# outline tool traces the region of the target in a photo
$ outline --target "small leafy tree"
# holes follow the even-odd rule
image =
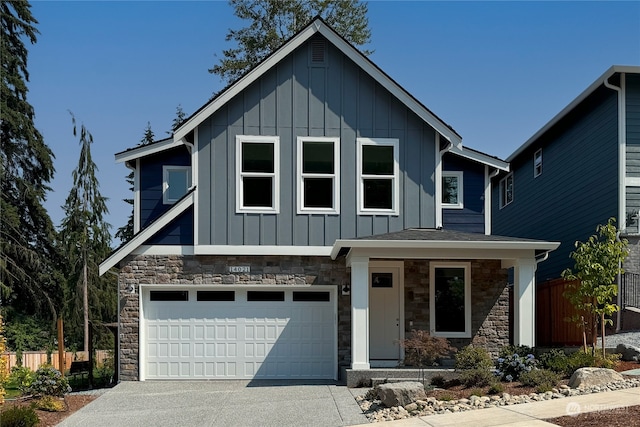
[[[2,317],[0,314],[0,405],[4,403],[4,397],[6,393],[4,386],[6,382],[7,378],[7,362],[6,357],[4,353],[6,349],[5,340],[3,332],[3,324]]]
[[[564,295],[579,312],[586,312],[588,316],[587,323],[591,333],[592,346],[594,346],[597,338],[597,323],[600,322],[602,341],[602,354],[605,355],[605,327],[607,323],[612,324],[611,319],[606,318],[619,310],[618,306],[612,302],[617,295],[618,289],[615,282],[618,275],[623,273],[622,264],[628,255],[627,239],[619,239],[618,231],[615,225],[615,218],[610,218],[606,225],[597,225],[597,235],[590,236],[587,242],[575,242],[576,250],[569,255],[575,260],[574,270],[568,269],[562,272],[562,278],[573,282],[568,284]],[[572,320],[582,322],[577,317]]]
[[[400,344],[406,351],[404,362],[407,365],[411,365],[419,368],[423,383],[424,381],[424,367],[433,366],[438,360],[451,354],[458,350],[451,345],[447,339],[440,337],[431,336],[426,330],[411,330],[411,337],[400,340]]]

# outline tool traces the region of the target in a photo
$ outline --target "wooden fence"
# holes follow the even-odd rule
[[[545,347],[550,346],[577,346],[582,345],[582,331],[575,323],[565,320],[579,313],[576,310],[571,304],[563,295],[568,282],[563,279],[555,279],[538,285],[536,291],[536,345]]]
[[[27,351],[22,353],[22,366],[30,368],[33,371],[37,370],[42,364],[47,364],[48,356],[46,352],[41,352]],[[76,360],[88,360],[88,353],[83,351],[74,352],[65,352],[65,364],[64,371],[67,371],[70,367],[72,362]],[[107,350],[96,350],[95,360],[96,366],[101,366],[105,361],[111,357]],[[11,368],[17,365],[17,357],[15,352],[5,352],[2,356],[7,358],[7,371],[10,372]],[[51,363],[56,369],[60,370],[59,366],[58,353],[56,352],[51,354]]]

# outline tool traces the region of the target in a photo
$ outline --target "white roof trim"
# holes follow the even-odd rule
[[[168,138],[168,139],[142,146],[116,154],[115,157],[116,163],[126,162],[153,154],[185,144],[186,140],[182,139],[176,140],[172,138]]]
[[[467,159],[475,161],[503,171],[508,172],[509,170],[509,163],[483,153],[477,152],[478,151],[467,150],[463,147],[452,146],[448,151],[451,153]]]
[[[568,105],[555,116],[523,144],[506,159],[507,162],[511,162],[520,154],[524,151],[541,136],[556,124],[586,98],[590,95],[607,80],[616,73],[627,73],[636,74],[640,73],[640,66],[625,66],[613,65],[594,82]]]
[[[290,255],[305,256],[328,256],[331,254],[332,246],[288,246],[266,245],[200,245],[194,247],[194,255],[229,255],[256,256],[269,255],[286,256]]]
[[[370,240],[365,239],[347,240],[337,239],[334,245],[330,255],[332,259],[336,259],[341,249],[345,248],[358,249],[356,248],[375,249],[448,249],[497,250],[538,250],[549,251],[554,250],[561,244],[558,242],[536,241],[456,241],[434,240],[378,240],[374,239]]]
[[[387,89],[410,109],[435,129],[444,137],[456,145],[461,145],[463,139],[458,135],[443,122],[421,104],[383,72],[375,66],[356,49],[338,35],[319,19],[308,26],[224,92],[194,115],[175,131],[174,140],[179,141],[221,107],[265,73],[315,34],[319,32],[381,85]]]
[[[101,276],[111,268],[142,245],[146,241],[176,218],[194,203],[194,192],[193,192],[173,205],[170,209],[132,239],[112,254],[99,265],[99,275]]]

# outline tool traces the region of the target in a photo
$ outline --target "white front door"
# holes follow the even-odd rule
[[[370,301],[369,308],[370,340],[370,364],[379,366],[386,365],[395,366],[401,357],[399,341],[401,337],[401,326],[402,326],[400,301],[401,283],[401,267],[391,266],[371,266],[369,270],[369,295]]]

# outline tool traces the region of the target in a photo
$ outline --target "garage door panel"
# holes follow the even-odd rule
[[[286,290],[285,301],[245,301],[242,297],[235,301],[220,302],[188,301],[144,301],[146,341],[146,368],[145,377],[149,379],[176,378],[334,378],[336,369],[335,362],[335,301],[316,301],[292,300],[291,290]]]

